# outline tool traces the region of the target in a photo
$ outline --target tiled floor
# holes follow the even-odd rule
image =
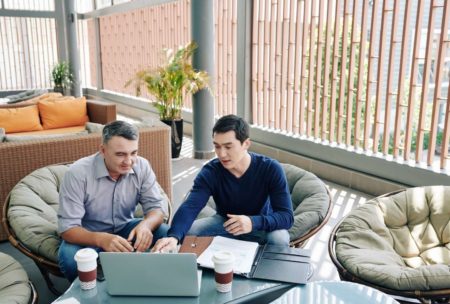
[[[370,196],[336,184],[326,182],[333,196],[334,206],[332,214],[330,219],[325,227],[309,241],[306,247],[312,249],[312,260],[315,270],[312,280],[338,280],[338,274],[329,257],[327,247],[328,238],[332,229],[339,219],[353,208],[365,202]],[[207,161],[201,160],[196,160],[191,158],[192,148],[192,142],[190,138],[184,138],[183,147],[180,158],[172,161],[173,167],[173,181],[174,207],[177,208],[181,202],[184,196],[191,186],[194,178],[202,166]],[[4,252],[13,256],[24,266],[30,278],[35,285],[39,294],[39,303],[49,303],[56,298],[47,288],[42,276],[32,260],[22,254],[7,242],[2,242],[0,245],[0,251]],[[67,281],[59,278],[53,278],[57,288],[62,291],[68,287]]]

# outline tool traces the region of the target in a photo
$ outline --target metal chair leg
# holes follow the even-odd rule
[[[58,296],[62,294],[62,292],[58,291],[55,287],[53,283],[50,278],[49,273],[48,271],[37,263],[35,263],[40,271],[45,280],[48,287],[50,291],[54,294]]]
[[[33,283],[30,280],[29,283],[31,289],[31,293],[29,301],[29,304],[34,304],[38,303],[38,294],[35,288]]]

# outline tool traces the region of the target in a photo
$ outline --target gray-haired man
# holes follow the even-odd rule
[[[118,252],[145,251],[158,239],[166,235],[169,226],[163,223],[164,217],[167,212],[163,207],[163,199],[156,184],[156,177],[147,160],[138,156],[138,130],[131,124],[121,121],[116,121],[104,126],[102,140],[99,153],[81,159],[73,163],[64,177],[60,190],[60,204],[58,212],[58,231],[63,239],[59,251],[59,264],[62,271],[69,280],[74,280],[77,275],[76,263],[73,258],[77,250],[86,247],[91,247],[99,251],[114,251]],[[145,217],[137,220],[133,215],[138,203],[142,205]]]

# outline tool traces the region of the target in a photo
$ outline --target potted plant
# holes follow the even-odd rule
[[[58,92],[64,94],[65,89],[69,88],[71,84],[73,81],[73,76],[70,70],[70,68],[69,63],[62,61],[64,62],[57,63],[52,70],[51,75],[51,79],[54,84],[54,92]]]
[[[172,133],[172,158],[177,158],[181,150],[183,131],[182,109],[184,104],[184,98],[189,94],[193,94],[204,88],[209,88],[209,77],[206,71],[198,71],[193,68],[190,59],[197,46],[193,41],[181,47],[176,50],[170,49],[166,49],[166,59],[164,64],[154,69],[146,69],[138,71],[125,85],[126,87],[132,84],[134,86],[136,95],[140,97],[142,85],[146,87],[148,92],[156,99],[152,101],[159,113],[160,120],[171,127]]]

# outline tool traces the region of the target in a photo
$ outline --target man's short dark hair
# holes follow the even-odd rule
[[[213,130],[213,136],[217,133],[225,133],[230,131],[234,131],[236,139],[242,143],[249,138],[249,125],[245,120],[240,117],[230,114],[232,115],[227,115],[220,118],[215,124]]]
[[[116,120],[105,125],[102,132],[102,140],[103,144],[105,144],[114,136],[119,136],[129,140],[138,140],[139,136],[139,133],[137,128],[131,124],[127,122],[118,120]]]

